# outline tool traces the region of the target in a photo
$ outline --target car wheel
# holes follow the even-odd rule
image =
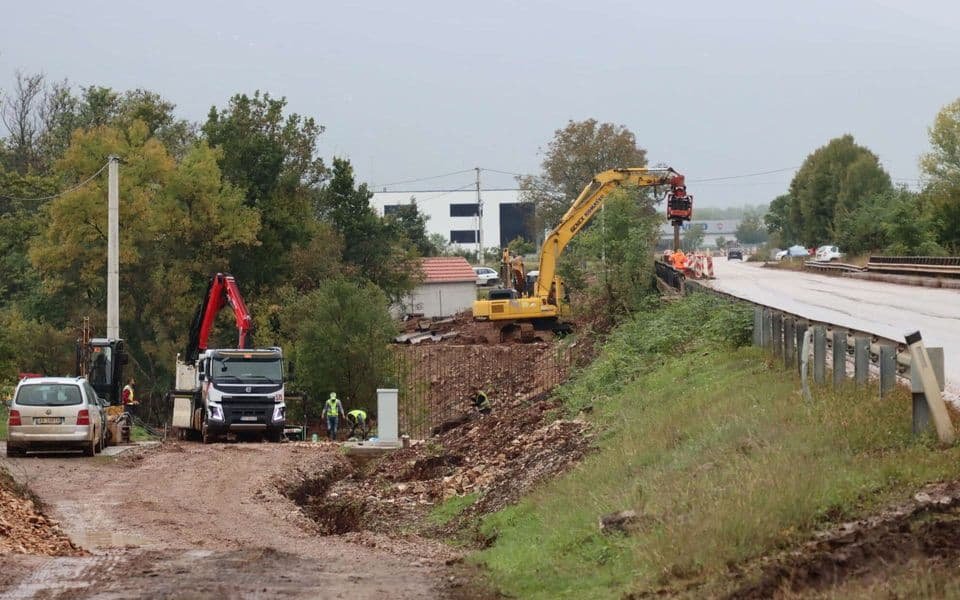
[[[96,440],[91,440],[88,445],[83,448],[83,455],[89,457],[93,457],[96,453]]]
[[[8,445],[6,449],[6,455],[9,459],[11,457],[17,457],[26,455],[26,450],[24,448],[12,447]]]

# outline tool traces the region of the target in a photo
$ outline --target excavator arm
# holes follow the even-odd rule
[[[602,206],[607,196],[615,189],[625,184],[632,184],[640,187],[669,186],[668,194],[669,198],[680,198],[690,200],[685,191],[684,176],[669,168],[623,168],[608,170],[596,175],[577,197],[563,217],[557,227],[548,234],[541,249],[538,280],[532,294],[553,305],[557,303],[556,293],[559,288],[556,272],[557,261],[563,250],[577,233],[584,227]]]
[[[243,349],[248,347],[249,339],[252,328],[252,318],[241,295],[234,276],[218,273],[211,278],[206,294],[198,307],[191,324],[188,343],[185,354],[188,362],[196,361],[200,353],[208,348],[209,337],[218,314],[223,307],[229,304],[234,311],[239,337],[238,348]]]

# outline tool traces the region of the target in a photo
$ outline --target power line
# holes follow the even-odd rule
[[[727,176],[699,179],[693,179],[688,181],[691,183],[699,183],[715,181],[727,180],[745,178],[770,174],[792,171],[799,169],[799,167],[788,167],[760,172],[738,175]]]
[[[443,178],[475,171],[473,168],[460,171],[425,177],[383,184],[378,184],[370,187],[375,189],[380,188],[384,188],[396,185],[400,185]]]
[[[72,187],[49,196],[34,198],[21,198],[3,195],[0,195],[0,198],[11,201],[30,202],[51,200],[72,192],[82,187],[94,179],[104,171],[109,166],[109,160],[95,173],[83,181],[77,184]]]

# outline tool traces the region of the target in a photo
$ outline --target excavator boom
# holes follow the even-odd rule
[[[647,187],[667,186],[668,209],[683,207],[685,215],[671,214],[671,218],[688,219],[692,211],[692,197],[686,193],[684,176],[669,168],[637,168],[610,169],[596,175],[574,201],[557,226],[547,236],[541,249],[538,278],[529,297],[518,298],[514,290],[492,291],[489,300],[479,300],[474,303],[474,319],[509,322],[531,322],[556,328],[556,321],[560,314],[560,301],[563,295],[562,282],[556,271],[558,257],[576,234],[580,232],[603,205],[607,196],[615,189],[625,184]]]

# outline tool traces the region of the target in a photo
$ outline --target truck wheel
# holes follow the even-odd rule
[[[266,434],[266,438],[268,442],[275,443],[279,443],[282,438],[282,429],[270,429]]]
[[[211,443],[216,440],[214,435],[210,433],[206,422],[204,422],[202,426],[201,433],[201,440],[203,444],[207,444]]]

